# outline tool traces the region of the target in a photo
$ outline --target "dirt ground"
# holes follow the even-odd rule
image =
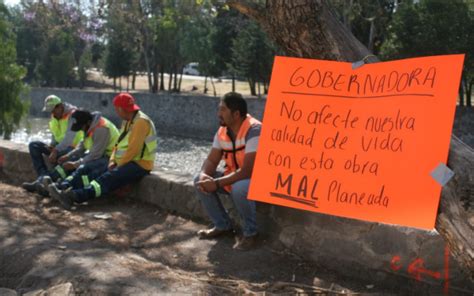
[[[299,258],[288,251],[282,251],[268,246],[263,236],[257,249],[245,253],[232,250],[234,238],[229,237],[218,240],[200,240],[195,236],[196,231],[204,226],[195,222],[163,212],[152,206],[124,198],[106,198],[95,200],[88,204],[79,206],[71,212],[63,210],[55,200],[44,199],[7,184],[0,182],[0,287],[12,289],[21,294],[34,291],[31,295],[45,295],[47,289],[64,283],[78,295],[155,295],[161,293],[209,294],[284,295],[299,293],[323,295],[398,295],[372,283],[363,283],[348,279]]]

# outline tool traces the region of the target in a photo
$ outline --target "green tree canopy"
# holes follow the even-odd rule
[[[18,125],[22,116],[26,110],[26,105],[20,101],[20,95],[27,89],[21,79],[25,76],[26,70],[22,67],[16,64],[16,58],[15,36],[12,30],[12,26],[7,20],[8,16],[8,12],[4,4],[0,2],[0,44],[3,46],[0,46],[0,133],[4,138],[8,139],[13,131],[14,127]]]
[[[381,49],[381,56],[385,59],[393,59],[432,55],[465,53],[466,57],[463,75],[463,82],[465,85],[470,84],[471,90],[474,73],[474,20],[472,11],[465,1],[457,0],[446,1],[430,0],[423,0],[417,3],[410,1],[403,1],[399,6],[395,13],[388,29],[388,36]],[[471,95],[470,90],[466,96],[468,105],[471,105],[470,99]]]

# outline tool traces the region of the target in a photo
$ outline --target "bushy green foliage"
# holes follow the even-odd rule
[[[261,82],[266,85],[269,84],[274,55],[276,51],[275,47],[266,36],[266,35],[255,22],[249,21],[245,27],[239,32],[233,43],[232,50],[232,67],[238,75],[247,79],[249,83],[252,95],[256,95],[255,86],[256,82]]]
[[[2,134],[4,138],[8,139],[16,126],[18,126],[21,118],[25,113],[27,106],[19,98],[27,89],[21,79],[25,76],[26,69],[16,64],[16,59],[15,36],[12,30],[12,26],[7,20],[8,13],[4,5],[0,2],[0,90],[0,137]]]
[[[467,92],[466,97],[467,105],[471,105],[471,95],[474,73],[474,17],[472,9],[470,9],[467,2],[459,0],[442,1],[436,0],[423,0],[417,3],[410,1],[403,1],[399,6],[388,29],[388,34],[386,42],[382,45],[381,56],[384,59],[395,59],[422,56],[462,53],[466,54],[462,82],[463,88]],[[461,104],[463,104],[463,96],[461,92]]]

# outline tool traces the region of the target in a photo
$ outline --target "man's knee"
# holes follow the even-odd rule
[[[250,180],[251,179],[243,179],[245,180],[240,180],[232,184],[232,188],[231,192],[232,196],[237,197],[247,197],[249,188]]]
[[[198,174],[196,175],[195,176],[193,180],[193,183],[194,187],[198,186],[195,184],[200,181],[200,174]]]
[[[34,142],[30,142],[28,145],[29,151],[31,152],[32,150],[36,150],[41,146],[39,145],[43,143],[38,141],[32,141]]]

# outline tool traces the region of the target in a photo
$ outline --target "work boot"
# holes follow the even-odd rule
[[[198,231],[197,233],[200,239],[210,239],[225,235],[229,235],[233,234],[233,229],[218,229],[215,227],[208,229],[203,229]]]
[[[37,180],[36,180],[32,182],[26,182],[22,183],[21,187],[29,192],[36,192],[36,184],[40,182]]]
[[[53,183],[53,181],[51,177],[49,176],[43,176],[42,180],[41,181],[42,184],[45,189],[47,189],[49,185]]]
[[[254,234],[256,235],[248,236],[243,236],[240,238],[238,238],[236,243],[234,244],[233,249],[243,251],[247,251],[255,248],[257,244],[257,238],[258,234]]]
[[[49,193],[46,186],[45,188],[44,184],[43,186],[42,180],[36,182],[36,192],[40,195],[44,197],[49,197]]]
[[[71,209],[74,202],[74,197],[75,195],[72,189],[67,190],[63,191],[58,189],[54,183],[53,183],[48,186],[48,188],[49,192],[53,198],[60,202],[63,208],[67,210]]]

